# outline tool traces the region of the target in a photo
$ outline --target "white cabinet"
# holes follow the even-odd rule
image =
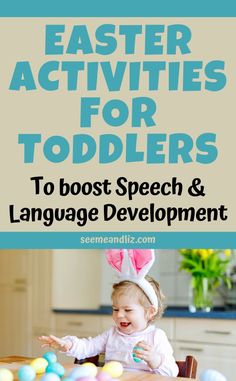
[[[86,337],[98,335],[102,331],[101,322],[101,318],[99,315],[79,314],[72,314],[56,314],[55,319],[55,331],[57,335],[61,336],[70,335],[74,335],[78,337]]]
[[[161,318],[161,319],[156,321],[155,324],[157,327],[164,330],[170,342],[172,343],[174,339],[175,335],[175,330],[174,319],[172,318]]]
[[[29,355],[37,357],[41,355],[46,350],[41,348],[37,337],[44,334],[46,335],[52,332],[54,328],[54,315],[52,311],[52,252],[49,250],[33,250],[28,252],[29,262],[28,271],[28,275],[31,285],[32,292],[31,295],[31,308],[29,312],[31,319],[31,338],[30,342]]]
[[[113,324],[114,326],[114,323],[112,317],[109,315],[101,315],[101,328],[102,332],[109,329]]]
[[[0,250],[0,285],[9,285],[27,283],[28,265],[28,261],[27,252],[24,250]]]
[[[51,264],[51,252],[46,250],[0,250],[0,302],[1,306],[0,323],[0,356],[6,356],[12,354],[20,355],[37,356],[43,353],[37,340],[37,336],[51,331],[53,324],[53,314],[51,310],[51,275],[52,271]]]
[[[20,250],[0,250],[0,303],[1,307],[0,322],[0,355],[4,356],[12,354],[28,355],[29,351],[29,345],[31,334],[30,315],[27,313],[30,311],[31,293],[31,286],[27,275],[28,263],[28,259],[26,251]]]
[[[30,262],[28,270],[28,274],[32,287],[32,324],[34,329],[41,328],[52,328],[52,318],[53,314],[51,310],[52,302],[52,288],[51,284],[52,270],[52,255],[51,251],[47,250],[38,250],[36,251],[31,251],[28,253]]]
[[[42,352],[36,336],[53,333],[59,336],[63,336],[69,334],[85,337],[97,334],[101,328],[96,322],[95,315],[92,320],[88,315],[58,314],[52,312],[53,308],[72,310],[73,309],[96,308],[99,306],[100,294],[100,289],[98,286],[100,283],[100,257],[96,250],[56,250],[52,251],[42,250],[42,251],[30,251],[30,261],[31,267],[29,272],[32,285],[32,316],[33,338],[31,352],[31,356],[39,356]]]
[[[39,356],[43,352],[36,336],[55,332],[54,315],[52,311],[53,306],[70,309],[97,308],[100,302],[100,268],[101,257],[96,250],[81,251],[77,250],[60,250],[53,252],[49,250],[0,250],[0,335],[0,356],[6,356],[12,354],[34,356]],[[98,333],[94,320],[85,325],[85,317],[80,328],[70,315],[70,326],[63,329],[61,325],[57,327],[59,331],[69,333],[75,330],[75,334],[83,330],[84,336]]]
[[[176,319],[176,340],[187,341],[192,341],[194,336],[194,341],[205,343],[227,344],[232,345],[236,345],[236,322],[232,320],[208,319],[182,319],[178,318],[180,319]]]
[[[175,352],[175,357],[178,359],[183,359],[188,353],[196,357],[198,362],[198,376],[203,371],[210,368],[222,372],[226,377],[228,381],[234,381],[235,378],[233,370],[235,368],[236,360],[236,321],[213,319],[175,319],[175,342],[174,346]]]
[[[52,260],[53,260],[52,269],[52,307],[55,309],[69,310],[84,309],[95,309],[100,306],[101,292],[100,286],[101,282],[101,251],[97,250],[54,250]]]

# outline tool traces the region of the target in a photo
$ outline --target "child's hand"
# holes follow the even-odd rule
[[[38,340],[42,342],[41,346],[42,348],[47,347],[49,347],[60,350],[61,351],[66,352],[70,350],[72,346],[72,344],[70,340],[62,339],[52,335],[48,335],[50,336],[40,336],[39,335]]]
[[[161,355],[157,354],[153,347],[144,341],[139,341],[135,346],[142,348],[142,349],[134,351],[135,356],[140,359],[145,361],[151,369],[155,369],[159,367],[161,363],[162,360]]]

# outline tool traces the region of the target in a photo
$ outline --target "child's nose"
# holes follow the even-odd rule
[[[119,310],[117,315],[119,319],[120,318],[124,316],[124,311],[120,310]]]

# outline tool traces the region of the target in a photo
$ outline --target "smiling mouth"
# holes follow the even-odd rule
[[[124,328],[128,327],[131,323],[123,322],[121,322],[120,325],[123,329]]]

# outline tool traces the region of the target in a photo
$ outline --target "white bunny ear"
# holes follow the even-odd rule
[[[109,249],[111,250],[106,250],[106,252],[105,252],[108,263],[119,273],[121,273],[122,267],[122,263],[124,258],[124,254],[123,249]]]
[[[127,250],[123,249],[114,249],[106,251],[106,257],[109,264],[115,269],[118,274],[120,281],[124,280],[128,280],[135,283],[141,287],[144,292],[147,296],[153,305],[157,308],[158,304],[157,296],[151,284],[145,279],[145,275],[146,275],[153,264],[155,259],[155,255],[154,250],[148,249],[132,249]]]
[[[134,249],[132,250],[128,250],[128,254],[132,262],[134,270],[135,270],[139,278],[144,277],[148,272],[152,266],[154,262],[155,258],[155,255],[154,250],[148,249]]]

